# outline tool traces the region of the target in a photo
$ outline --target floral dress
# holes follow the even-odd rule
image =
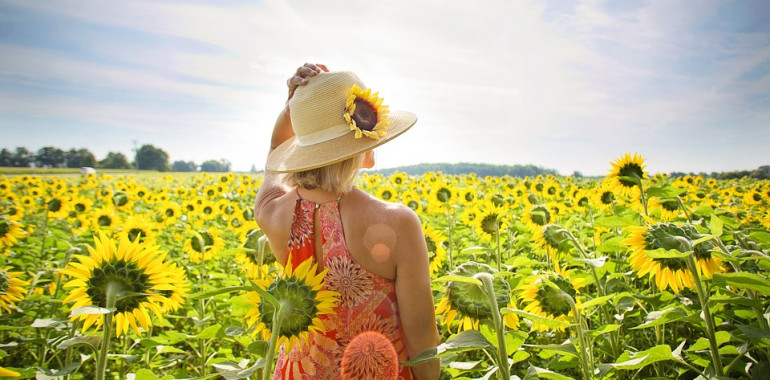
[[[311,333],[308,342],[302,347],[295,346],[289,353],[281,346],[273,379],[339,379],[343,353],[348,343],[360,333],[373,330],[382,334],[392,342],[400,362],[408,360],[397,306],[394,280],[386,279],[370,272],[356,262],[347,248],[341,221],[338,201],[319,204],[300,198],[296,202],[288,246],[292,261],[290,265],[295,268],[306,259],[315,257],[314,213],[318,210],[322,242],[324,267],[328,269],[323,285],[324,289],[339,292],[339,303],[335,310],[336,314],[320,315],[327,333],[323,334]],[[412,379],[410,368],[399,366],[399,380]],[[376,373],[363,373],[370,378],[382,378]]]

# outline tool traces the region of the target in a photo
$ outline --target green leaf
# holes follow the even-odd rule
[[[517,350],[513,355],[513,360],[512,364],[514,364],[525,360],[529,358],[530,354],[527,352],[523,350]]]
[[[614,298],[616,296],[613,294],[609,295],[595,298],[588,301],[577,306],[578,311],[579,310],[583,310],[588,308],[591,307],[602,304],[609,300]]]
[[[770,233],[769,233],[765,231],[756,231],[749,234],[749,239],[753,240],[761,245],[770,245]]]
[[[35,319],[31,326],[31,327],[38,328],[50,328],[65,324],[66,324],[66,320],[52,319]]]
[[[147,369],[141,369],[136,372],[134,379],[137,380],[159,380],[159,378],[149,370]]]
[[[633,353],[626,351],[618,357],[615,363],[604,363],[596,365],[602,370],[612,369],[629,370],[635,370],[657,362],[670,360],[679,361],[672,353],[670,346],[666,345],[658,345],[647,350],[639,352]]]
[[[461,276],[457,275],[445,275],[447,276],[442,276],[432,281],[435,282],[439,282],[443,283],[451,281],[455,281],[460,282],[472,284],[476,285],[480,287],[483,285],[480,280],[470,277]]]
[[[617,236],[606,240],[601,243],[597,248],[598,251],[602,253],[623,252],[628,251],[628,246],[622,243],[621,242],[626,238],[622,236]]]
[[[75,308],[71,310],[70,317],[86,314],[87,315],[95,315],[108,314],[115,311],[115,308],[105,308],[93,306],[86,306],[82,307]]]
[[[83,336],[78,336],[71,338],[65,340],[58,344],[57,349],[62,350],[78,345],[83,344],[89,346],[92,350],[96,351],[101,344],[102,336],[100,335],[85,335]]]
[[[558,380],[573,380],[572,378],[555,372],[550,370],[530,365],[530,366],[524,379],[541,378],[551,379]]]
[[[160,345],[155,347],[158,354],[171,353],[179,353],[184,354],[187,352],[185,351],[172,346],[166,346]]]
[[[193,337],[195,339],[205,339],[222,338],[225,336],[223,332],[222,325],[216,324],[206,328],[198,334]]]
[[[491,251],[492,251],[492,249],[488,247],[479,246],[475,246],[473,247],[469,247],[462,250],[461,249],[461,253],[467,253],[471,254],[476,253],[487,253]]]
[[[756,274],[747,272],[741,272],[737,273],[730,273],[714,274],[713,279],[713,284],[716,286],[725,286],[727,285],[743,289],[750,289],[758,292],[761,294],[770,294],[770,281]]]
[[[568,339],[567,343],[561,344],[547,344],[543,345],[537,344],[527,344],[523,345],[524,347],[541,349],[543,353],[550,351],[563,355],[575,357],[579,357],[577,351],[574,345]]]
[[[682,252],[675,250],[669,250],[662,248],[658,249],[646,251],[647,257],[655,259],[681,259],[685,258],[690,255],[690,252]]]
[[[453,353],[457,353],[465,351],[483,349],[494,349],[494,347],[478,330],[466,330],[451,338],[435,347],[430,348],[423,351],[410,361],[401,363],[403,366],[412,366],[446,356]]]
[[[245,329],[241,326],[230,326],[226,327],[224,332],[225,336],[230,337],[234,337],[239,336],[245,333]]]
[[[715,235],[707,235],[705,236],[700,238],[692,242],[692,246],[694,247],[707,241],[712,240],[717,238],[717,236]]]
[[[641,329],[652,327],[664,324],[681,320],[687,317],[686,311],[680,308],[669,308],[664,310],[658,311],[654,311],[649,313],[646,318],[646,322],[642,324],[635,327],[631,328],[632,330]]]
[[[265,357],[268,347],[268,342],[267,342],[263,340],[257,340],[252,342],[248,345],[247,350],[251,353],[260,357]]]
[[[722,235],[723,233],[723,228],[724,224],[722,220],[718,217],[712,216],[710,219],[710,229],[712,234],[718,237]]]
[[[527,312],[523,310],[507,308],[502,308],[501,313],[505,314],[510,313],[514,313],[533,322],[547,326],[552,327],[563,328],[572,327],[573,324],[566,322],[558,320],[545,317],[531,313]]]
[[[265,360],[258,360],[253,366],[246,368],[241,367],[238,363],[230,362],[224,362],[211,365],[216,369],[219,374],[227,380],[232,380],[245,379],[251,376],[256,370],[265,366]]]
[[[575,258],[576,261],[583,262],[595,268],[601,268],[606,263],[607,257],[604,256],[594,259]]]
[[[694,212],[694,214],[699,216],[706,217],[712,216],[714,215],[714,211],[711,207],[704,205],[700,205]]]
[[[633,215],[620,216],[612,215],[614,216],[603,217],[597,218],[594,225],[598,227],[615,228],[623,228],[628,226],[637,224],[637,218]]]
[[[208,298],[216,296],[221,294],[234,292],[245,291],[251,291],[255,289],[250,286],[233,286],[231,287],[219,288],[208,291],[196,293],[190,295],[187,297],[191,300],[194,300],[204,298]]]
[[[609,324],[604,326],[603,326],[599,329],[594,331],[595,333],[600,334],[604,334],[619,330],[621,326],[622,325],[614,324]]]
[[[685,193],[686,189],[679,188],[675,188],[669,185],[665,185],[660,187],[652,186],[646,190],[646,195],[662,198],[674,198]]]

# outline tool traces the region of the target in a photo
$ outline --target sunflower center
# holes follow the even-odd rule
[[[495,213],[491,213],[484,216],[480,223],[481,229],[486,233],[490,235],[494,235],[499,231],[499,226],[497,220],[498,215]]]
[[[3,218],[0,218],[0,238],[4,237],[9,233],[10,229],[10,223],[7,219]]]
[[[437,247],[437,246],[434,240],[430,237],[426,236],[425,239],[428,250],[431,253],[436,251]]]
[[[603,192],[600,198],[602,204],[607,205],[611,205],[614,200],[614,195],[612,191],[606,191],[604,192]]]
[[[147,234],[143,229],[139,228],[133,228],[128,231],[127,236],[129,240],[133,242],[134,241],[141,236],[141,240],[145,240],[143,238],[147,236]]]
[[[10,276],[4,271],[0,270],[0,294],[5,294],[6,291],[10,282]]]
[[[121,207],[127,204],[128,202],[128,198],[126,194],[122,192],[119,192],[114,195],[112,199],[115,206],[117,207]]]
[[[544,226],[549,223],[551,218],[550,213],[546,207],[542,205],[537,205],[532,208],[531,212],[531,216],[530,218],[532,222],[541,226]]]
[[[618,172],[618,177],[629,177],[639,179],[643,178],[644,174],[642,167],[636,163],[627,163],[620,168]],[[620,183],[625,187],[633,187],[637,185],[636,182],[627,179],[619,178]]]
[[[130,312],[139,307],[141,303],[148,299],[147,291],[150,289],[149,276],[142,270],[138,269],[136,262],[127,262],[123,260],[102,263],[101,266],[92,270],[91,276],[87,282],[88,288],[86,292],[91,299],[94,305],[101,307],[106,307],[106,293],[108,284],[118,285],[121,291],[118,295],[115,306],[117,312]]]
[[[436,198],[441,202],[445,203],[449,201],[451,199],[451,195],[452,195],[450,190],[444,187],[441,188],[436,191]]]
[[[455,281],[451,281],[448,285],[447,296],[453,309],[458,310],[462,315],[479,320],[486,319],[491,317],[491,310],[487,302],[487,296],[483,293],[482,288],[473,284]],[[484,272],[492,274],[497,272],[493,268],[485,264],[473,262],[468,262],[456,268],[451,274],[466,277],[473,277],[475,274]],[[493,280],[493,286],[498,307],[505,307],[510,301],[510,286],[508,282],[499,277]]]
[[[578,206],[582,207],[586,207],[588,205],[589,201],[587,197],[582,197],[577,201]]]
[[[198,252],[203,253],[210,247],[214,244],[214,240],[212,235],[207,232],[199,232],[200,239],[195,236],[191,236],[191,246],[194,250]]]
[[[57,212],[61,209],[62,205],[62,201],[56,198],[52,198],[47,204],[48,211],[53,212]]]
[[[280,336],[288,337],[297,336],[303,332],[307,331],[318,311],[316,298],[317,292],[294,277],[288,278],[280,278],[275,281],[268,287],[267,292],[275,296],[279,301],[283,307],[288,308],[288,313],[286,313],[281,325]],[[272,329],[274,307],[268,302],[261,302],[260,309],[261,321],[268,327]]]
[[[662,202],[661,203],[661,207],[668,211],[672,212],[677,211],[679,207],[678,202],[671,200],[667,200]]]
[[[384,200],[389,200],[391,199],[393,195],[391,191],[389,190],[384,190],[381,195]]]
[[[165,214],[167,218],[170,218],[175,216],[175,210],[172,208],[168,208],[165,210]]]
[[[756,192],[752,194],[753,200],[757,202],[761,202],[762,200],[762,196],[758,193]]]
[[[407,202],[407,206],[411,209],[416,211],[419,207],[419,203],[415,200],[411,200]]]
[[[102,215],[98,217],[97,222],[101,227],[107,227],[111,226],[112,222],[112,218],[110,216],[106,215]]]
[[[83,203],[77,203],[74,205],[74,209],[79,213],[81,213],[85,211],[86,207]]]
[[[371,131],[376,127],[378,115],[377,116],[377,111],[370,103],[365,100],[357,97],[354,101],[355,109],[351,117],[355,122],[357,127],[362,130]]]

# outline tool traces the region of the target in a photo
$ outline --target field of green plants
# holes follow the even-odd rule
[[[363,174],[356,186],[382,199],[407,205],[419,214],[430,253],[436,315],[442,344],[413,358],[407,365],[441,358],[442,378],[501,379],[770,378],[770,213],[770,182],[745,179],[724,181],[691,176],[676,178],[646,173],[643,157],[627,153],[608,165],[608,176],[600,180],[553,176],[529,178],[458,176],[429,173],[422,176]],[[289,279],[301,287],[316,313],[327,312],[333,299],[321,291],[320,278],[305,270],[285,271],[274,260],[251,210],[262,176],[229,174],[171,176],[93,175],[68,177],[23,175],[0,176],[0,378],[71,379],[256,379],[268,375],[281,342],[299,342],[308,332],[284,331],[281,321],[293,311],[284,309],[280,289]]]

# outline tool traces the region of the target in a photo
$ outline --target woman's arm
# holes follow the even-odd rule
[[[399,218],[398,240],[396,254],[396,294],[400,316],[405,335],[407,352],[411,359],[424,350],[439,345],[439,338],[430,283],[429,258],[420,220],[412,210],[405,208],[403,217]],[[440,363],[437,359],[411,368],[416,378],[420,380],[437,379],[440,372]]]
[[[315,76],[322,71],[329,71],[324,65],[307,63],[298,68],[294,75],[287,80],[289,94],[284,108],[279,115],[276,121],[271,137],[270,148],[270,152],[295,135],[291,122],[289,108],[289,101],[292,97],[297,87],[307,83],[307,77]],[[270,225],[269,218],[274,214],[271,208],[271,201],[285,195],[288,189],[281,184],[279,173],[266,170],[263,182],[259,189],[255,202],[255,219],[259,225]]]

